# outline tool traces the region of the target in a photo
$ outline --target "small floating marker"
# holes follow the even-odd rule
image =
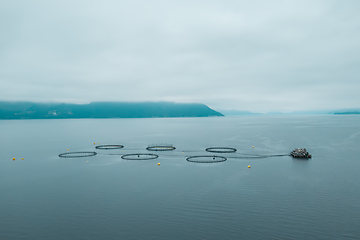
[[[254,146],[251,147],[254,148]]]
[[[249,166],[248,164],[248,168],[251,168],[250,164]]]
[[[96,143],[92,143],[95,145],[96,145]]]
[[[160,163],[158,163],[158,166],[160,166]]]
[[[21,160],[24,160],[24,158],[21,158]]]
[[[100,143],[97,144],[100,145]]]
[[[69,151],[69,149],[66,150]]]
[[[15,159],[16,158],[13,158],[13,162]]]
[[[90,161],[85,161],[88,162]]]

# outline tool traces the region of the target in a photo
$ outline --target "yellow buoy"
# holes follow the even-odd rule
[[[97,144],[100,145],[100,143]]]
[[[12,159],[15,160],[15,158]]]
[[[161,163],[158,163],[158,167],[160,164]]]
[[[97,143],[92,143],[95,145]]]
[[[249,166],[248,164],[248,168],[251,168],[250,164]]]
[[[85,161],[88,162],[90,161]]]
[[[251,147],[254,148],[254,146]]]
[[[21,160],[24,160],[24,158],[21,158]]]
[[[69,151],[69,149],[66,150]]]

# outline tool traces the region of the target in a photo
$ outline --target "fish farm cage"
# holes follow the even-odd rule
[[[186,161],[190,162],[199,163],[217,163],[226,161],[227,159],[226,157],[220,156],[200,155],[198,156],[194,156],[188,157],[187,156]]]
[[[152,146],[148,146],[146,149],[146,150],[151,151],[172,151],[176,149],[174,146],[170,145],[150,145]]]
[[[159,156],[155,154],[143,153],[137,153],[133,154],[126,154],[121,156],[122,159],[127,160],[152,160],[158,158]]]
[[[62,153],[58,155],[59,157],[64,158],[74,158],[89,157],[97,155],[97,153],[95,152],[65,152],[67,153]]]
[[[120,149],[125,147],[122,145],[101,145],[94,147],[97,149],[105,150]]]
[[[211,147],[204,149],[208,152],[219,153],[234,153],[238,150],[237,149],[228,147]]]

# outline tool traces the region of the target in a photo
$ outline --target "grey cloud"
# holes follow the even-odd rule
[[[64,102],[117,101],[159,101],[200,102],[219,109],[239,109],[259,112],[309,110],[359,107],[360,99],[358,92],[360,88],[359,74],[360,52],[360,17],[358,13],[360,6],[358,1],[63,1],[3,1],[0,6],[0,27],[4,37],[0,38],[0,100],[56,101]]]

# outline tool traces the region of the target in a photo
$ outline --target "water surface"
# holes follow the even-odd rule
[[[316,116],[256,116],[196,118],[147,119],[6,120],[0,122],[0,239],[360,239],[360,206],[360,177],[359,170],[360,116],[342,116],[320,115]],[[289,153],[293,148],[304,147],[314,156],[309,160],[297,160],[288,156],[259,159],[242,159],[228,158],[226,162],[210,164],[189,163],[185,160],[187,156],[208,154],[203,150],[212,146],[234,147],[241,154],[278,154]],[[148,161],[125,161],[118,155],[108,154],[148,153],[145,149],[149,144],[170,143],[176,147],[176,151],[158,153],[159,159]],[[97,151],[98,155],[88,158],[64,159],[57,155],[67,151]],[[95,150],[94,144],[124,144],[124,150]],[[219,154],[223,156],[236,156],[229,154]]]

